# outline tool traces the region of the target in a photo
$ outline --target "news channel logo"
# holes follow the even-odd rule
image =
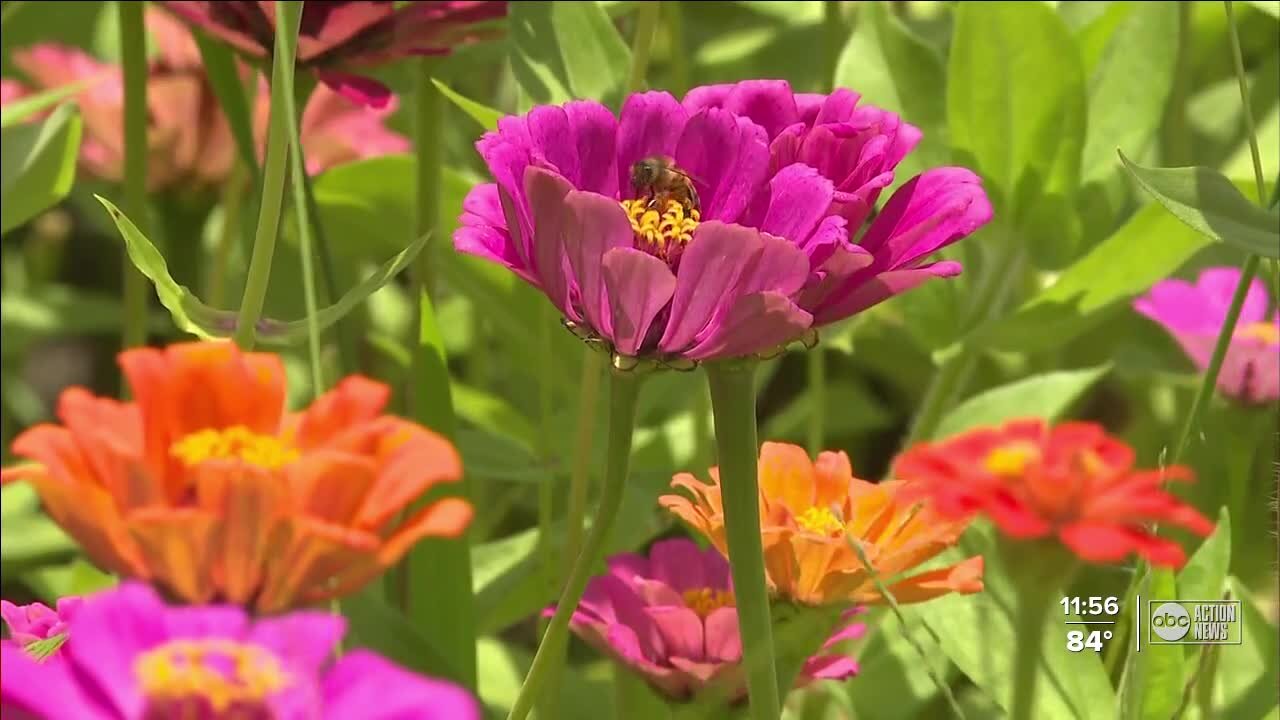
[[[1242,643],[1241,601],[1148,600],[1148,643],[1152,645],[1229,645]]]

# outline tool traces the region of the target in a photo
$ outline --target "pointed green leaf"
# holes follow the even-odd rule
[[[41,112],[54,106],[82,90],[90,84],[91,80],[75,82],[38,93],[22,97],[7,104],[0,108],[0,129],[7,128],[22,122]]]
[[[1130,161],[1122,151],[1117,151],[1125,168],[1138,184],[1183,223],[1209,238],[1227,243],[1263,257],[1280,258],[1280,213],[1268,211],[1246,198],[1232,182],[1212,169],[1201,167],[1163,168],[1145,168]]]
[[[130,260],[155,286],[160,301],[169,310],[177,328],[204,339],[227,338],[234,332],[237,312],[209,307],[184,286],[177,283],[170,274],[163,257],[155,247],[117,207],[101,196],[95,196],[106,208],[124,239]],[[350,312],[374,292],[388,283],[411,262],[426,245],[428,237],[423,236],[384,263],[378,270],[350,289],[337,302],[318,311],[315,319],[321,331],[328,328]],[[307,338],[307,319],[281,321],[263,317],[258,323],[256,339],[264,344],[280,346],[300,343]]]
[[[528,1],[511,4],[509,14],[511,40],[513,44],[512,67],[518,82],[534,104],[558,103],[577,98],[603,98],[620,89],[625,80],[630,61],[630,52],[606,12],[595,1],[573,2]]]
[[[43,122],[17,125],[0,129],[0,233],[6,233],[58,202],[69,192],[74,181],[82,130],[82,120],[74,104],[63,104]]]
[[[1276,688],[1280,686],[1280,634],[1275,623],[1254,602],[1249,590],[1237,578],[1233,577],[1227,582],[1234,600],[1241,600],[1242,642],[1240,646],[1224,646],[1220,648],[1214,693],[1216,707],[1220,708],[1217,718],[1271,718],[1275,716]]]
[[[487,131],[496,130],[498,120],[506,114],[466,97],[455,91],[447,85],[432,77],[432,82],[444,96]]]
[[[1177,597],[1182,599],[1197,600],[1215,600],[1220,599],[1225,588],[1231,555],[1231,520],[1227,507],[1222,507],[1215,530],[1201,545],[1178,574],[1177,579]]]
[[[1185,647],[1181,645],[1152,645],[1144,643],[1142,651],[1130,653],[1125,675],[1124,689],[1127,693],[1123,699],[1122,716],[1125,720],[1165,720],[1172,717],[1180,701],[1183,689],[1186,664]],[[1176,599],[1178,591],[1173,571],[1162,568],[1151,570],[1149,586],[1143,596],[1144,606],[1150,600]],[[1146,632],[1147,628],[1134,628],[1139,632]]]
[[[1041,417],[1051,421],[1059,417],[1110,369],[1106,366],[1089,369],[1053,372],[1035,376],[992,389],[970,398],[950,412],[940,423],[935,437],[945,437],[978,426],[999,424],[1018,417]]]

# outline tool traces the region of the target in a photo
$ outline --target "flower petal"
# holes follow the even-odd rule
[[[723,607],[712,611],[705,619],[705,657],[710,661],[735,663],[742,659],[742,645],[738,622],[738,614],[735,607]]]
[[[463,213],[459,220],[460,226],[455,232],[453,238],[455,249],[459,252],[476,256],[504,266],[526,281],[536,285],[536,281],[517,250],[508,228],[497,185],[490,183],[474,186],[463,200]]]
[[[693,115],[685,126],[677,144],[674,158],[678,167],[692,178],[701,199],[703,220],[736,221],[763,185],[768,171],[769,153],[765,131],[750,121],[723,110],[712,108]]]
[[[331,90],[357,105],[377,109],[386,108],[394,98],[391,90],[385,85],[373,78],[330,70],[316,70],[316,78]]]
[[[685,353],[687,357],[700,360],[741,357],[764,351],[795,340],[811,325],[813,317],[781,293],[769,291],[740,297],[734,304],[716,331]]]
[[[960,263],[948,261],[941,261],[911,269],[884,272],[857,286],[842,299],[815,310],[814,326],[819,326],[836,322],[872,307],[894,296],[908,291],[929,279],[953,277],[962,270]],[[831,295],[839,295],[838,290]]]
[[[289,665],[291,670],[309,675],[319,674],[332,659],[334,652],[346,631],[347,622],[343,616],[323,611],[298,610],[286,615],[261,619],[255,622],[246,639],[250,642],[271,650]]]
[[[656,317],[670,302],[676,288],[676,279],[667,264],[653,255],[629,247],[614,247],[605,253],[602,261],[603,281],[610,308],[612,339],[616,351],[624,355],[638,355]]]
[[[658,632],[662,637],[667,657],[681,657],[696,661],[703,661],[704,643],[702,621],[694,611],[685,607],[662,606],[658,607],[646,607],[645,611],[651,619]]]
[[[192,508],[144,509],[132,513],[127,520],[129,529],[153,578],[176,596],[189,603],[208,603],[217,592],[214,577],[215,560],[218,556],[215,540],[219,520],[210,513]]]
[[[43,720],[68,717],[92,719],[102,717],[103,709],[92,701],[73,674],[71,664],[56,656],[43,662],[37,661],[17,643],[6,641],[0,644],[0,664],[5,669],[0,675],[0,711],[5,718]]]
[[[583,315],[592,329],[604,337],[613,338],[612,299],[606,291],[603,268],[605,254],[618,248],[630,248],[633,243],[633,232],[625,212],[616,200],[591,193],[574,191],[567,195],[565,201],[568,216],[564,236],[564,250],[576,281]]]
[[[283,519],[291,506],[288,490],[277,474],[239,461],[207,461],[190,470],[199,507],[219,519],[211,538],[213,559],[212,578],[219,592],[225,599],[238,604],[247,604],[261,588],[266,567],[283,547]]]
[[[895,192],[859,243],[876,257],[875,269],[887,270],[907,268],[932,253],[972,233],[987,223],[992,218],[992,209],[977,175],[967,169],[955,167],[943,167],[929,170],[909,181]]]
[[[703,551],[693,541],[683,538],[677,538],[655,542],[649,550],[650,573],[652,578],[670,586],[678,593],[710,587],[706,573]]]
[[[621,109],[617,145],[617,186],[623,197],[629,197],[631,167],[642,159],[653,156],[674,156],[678,140],[688,120],[688,112],[667,92],[646,92],[629,95]]]
[[[324,713],[321,720],[338,720],[357,717],[373,720],[480,720],[480,706],[466,691],[455,685],[409,672],[366,650],[355,650],[345,654],[325,676],[323,681]]]
[[[163,620],[167,611],[160,597],[152,588],[140,583],[129,582],[95,595],[81,610],[71,625],[70,635],[76,639],[63,648],[80,683],[86,686],[86,694],[102,702],[111,709],[108,718],[141,718],[145,701],[134,673],[134,662],[139,654],[168,640]],[[102,717],[103,709],[99,709],[85,718]],[[64,717],[61,712],[49,717]],[[6,664],[5,676],[10,673]]]
[[[562,314],[573,320],[582,319],[570,299],[579,287],[571,267],[566,244],[573,229],[573,220],[565,199],[572,190],[570,182],[555,172],[530,165],[525,171],[524,190],[533,218],[534,230],[532,250],[534,274],[547,297]]]

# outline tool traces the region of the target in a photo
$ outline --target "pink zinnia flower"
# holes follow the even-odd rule
[[[343,617],[320,612],[299,612],[252,622],[240,608],[229,606],[166,607],[155,592],[145,585],[131,583],[89,598],[69,626],[74,640],[66,646],[59,663],[40,664],[11,643],[0,646],[4,671],[0,678],[0,711],[2,715],[43,720],[177,720],[181,718],[293,718],[387,720],[411,717],[427,720],[479,720],[479,705],[463,690],[451,684],[413,674],[365,650],[349,651],[334,663],[334,649],[346,630]]]
[[[649,92],[628,97],[618,118],[593,100],[538,107],[525,116],[505,118],[476,145],[497,182],[471,190],[454,243],[459,250],[501,263],[544,292],[569,321],[608,343],[619,355],[701,360],[752,355],[788,343],[815,327],[841,320],[927,279],[958,274],[958,262],[925,262],[930,254],[978,229],[991,218],[991,208],[977,176],[962,168],[936,168],[909,181],[893,195],[856,243],[851,241],[901,158],[919,138],[919,131],[883,110],[856,107],[857,94],[842,90],[830,96],[795,95],[783,81],[751,81],[732,86],[697,87],[680,103],[667,93]],[[674,193],[632,181],[639,161],[665,157],[672,181],[691,183],[695,193]]]
[[[149,145],[148,186],[153,190],[193,185],[212,186],[226,182],[233,164],[235,148],[229,125],[207,79],[196,44],[185,26],[161,11],[147,12],[146,26],[157,41],[158,53],[148,73]],[[90,173],[105,180],[118,181],[123,177],[124,130],[123,125],[123,79],[120,67],[102,63],[76,48],[44,43],[14,52],[14,63],[43,90],[88,80],[90,85],[76,96],[86,126],[81,151],[81,162]],[[409,140],[383,127],[383,119],[395,106],[379,111],[352,104],[324,88],[317,88],[304,110],[300,130],[311,174],[349,160],[408,150]],[[255,129],[261,158],[268,115],[269,91],[263,82],[256,99]]]
[[[24,647],[32,643],[52,638],[67,633],[67,627],[83,603],[80,597],[68,596],[57,600],[55,609],[38,602],[20,606],[7,601],[0,600],[0,616],[9,628],[10,639],[15,643]]]
[[[4,105],[28,95],[29,93],[25,86],[18,81],[7,78],[0,78],[0,105]]]
[[[607,573],[592,579],[571,619],[571,629],[590,645],[644,676],[652,686],[673,699],[687,699],[709,686],[727,683],[736,699],[745,696],[742,649],[728,563],[715,549],[700,550],[695,543],[684,538],[655,542],[647,557],[628,553],[611,557]],[[820,652],[805,663],[797,683],[801,686],[820,679],[844,679],[857,673],[857,662],[835,650],[836,644],[863,636],[866,626],[841,622],[842,626],[827,640]],[[842,621],[856,613],[847,612]]]
[[[1159,323],[1170,333],[1200,370],[1207,368],[1241,274],[1236,267],[1214,267],[1202,271],[1194,284],[1177,279],[1161,281],[1133,304],[1137,311]],[[1244,403],[1259,404],[1274,402],[1280,397],[1280,309],[1275,310],[1267,320],[1268,294],[1263,282],[1255,278],[1250,286],[1217,381],[1218,390]]]
[[[352,2],[316,2],[304,4],[297,50],[297,65],[313,70],[318,80],[358,104],[385,108],[392,94],[388,88],[372,78],[344,73],[347,68],[375,65],[412,55],[446,55],[456,46],[474,41],[487,34],[474,25],[506,15],[506,2],[486,1],[430,1],[410,2],[398,10],[390,0]],[[219,38],[254,60],[269,58],[274,45],[275,3],[246,0],[179,0],[160,3],[177,16]]]

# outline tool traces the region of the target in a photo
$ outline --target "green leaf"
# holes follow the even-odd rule
[[[82,121],[74,104],[63,104],[43,122],[17,125],[0,129],[0,233],[6,233],[57,203],[69,192],[74,181],[82,130]]]
[[[473,477],[495,480],[501,480],[531,483],[552,481],[551,474],[557,470],[537,459],[526,447],[504,436],[482,431],[465,429],[458,432],[455,443],[463,459],[467,474]]]
[[[1111,151],[1118,146],[1138,149],[1158,138],[1156,131],[1163,120],[1167,99],[1173,84],[1178,46],[1178,6],[1172,3],[1135,2],[1118,5],[1127,11],[1123,20],[1111,36],[1090,79],[1088,129],[1083,152],[1082,178],[1085,183],[1106,179],[1118,170]]]
[[[252,85],[247,91],[237,67],[237,61],[230,48],[222,42],[211,39],[203,31],[195,30],[193,35],[197,43],[209,83],[228,122],[241,160],[250,171],[253,179],[252,185],[257,185],[258,171],[258,146],[254,139],[252,120],[252,110],[248,99],[255,97],[256,87]],[[256,78],[256,74],[250,74],[251,81]]]
[[[885,428],[893,422],[894,417],[881,400],[859,383],[850,381],[832,380],[824,388],[823,409],[826,417],[824,426],[827,434],[834,437],[868,432]],[[776,413],[771,415],[763,427],[763,436],[779,439],[785,438],[799,440],[803,438],[812,409],[813,397],[809,392],[796,393],[792,400]],[[816,349],[809,352],[820,352]]]
[[[389,605],[380,595],[380,586],[375,583],[356,594],[343,598],[341,602],[342,613],[349,625],[347,647],[365,647],[376,651],[385,658],[411,669],[434,676],[456,677],[456,673],[451,662],[401,613]]]
[[[1233,576],[1228,582],[1233,598],[1241,601],[1242,619],[1242,644],[1238,646],[1225,646],[1220,648],[1214,696],[1219,718],[1255,718],[1272,717],[1276,703],[1276,689],[1280,684],[1280,631],[1256,606],[1248,589]]]
[[[1221,599],[1227,578],[1231,555],[1231,521],[1227,507],[1223,507],[1220,511],[1215,531],[1201,545],[1178,574],[1177,579],[1177,598],[1192,600],[1216,600]]]
[[[1179,222],[1158,206],[1150,205],[1139,211],[1127,223],[1061,274],[1056,283],[1029,300],[1011,315],[980,327],[975,333],[974,342],[993,349],[1027,352],[1035,352],[1062,346],[1098,323],[1156,282],[1172,274],[1197,252],[1208,245],[1208,241]]]
[[[163,257],[155,247],[117,207],[101,196],[95,196],[106,208],[125,241],[127,251],[132,262],[155,286],[160,301],[170,312],[175,324],[179,329],[205,339],[228,337],[234,331],[237,312],[211,308],[171,277]],[[315,316],[319,330],[327,329],[354,309],[374,292],[388,283],[411,262],[426,245],[428,237],[424,235],[386,262],[376,271],[351,288],[335,303],[319,310]],[[280,346],[302,343],[307,337],[307,319],[281,321],[263,317],[258,323],[257,340],[264,344]]]
[[[64,632],[58,635],[33,642],[24,646],[23,649],[38,662],[43,662],[55,654],[68,639],[68,634]]]
[[[90,84],[91,80],[84,80],[76,83],[72,83],[31,95],[24,96],[5,105],[0,110],[0,129],[8,128],[22,122],[43,111],[56,105],[65,99],[81,91]]]
[[[1130,653],[1125,684],[1129,694],[1123,699],[1123,719],[1164,720],[1172,717],[1179,704],[1183,690],[1186,661],[1184,645],[1144,645],[1142,651]],[[1172,570],[1158,568],[1151,571],[1150,581],[1144,601],[1148,599],[1171,599],[1177,597],[1176,581]],[[1146,628],[1134,628],[1140,633]]]
[[[999,215],[1012,220],[1012,225],[1036,241],[1029,245],[1038,263],[1055,265],[1074,254],[1079,234],[1079,219],[1073,207],[1079,176],[1085,128],[1085,96],[1083,70],[1079,52],[1064,22],[1044,3],[994,2],[981,5],[961,3],[956,6],[956,23],[947,77],[947,115],[957,163],[980,172]]]
[[[509,12],[510,31],[512,42],[512,67],[518,82],[534,104],[558,103],[577,98],[604,98],[622,88],[630,62],[630,52],[606,12],[595,1],[571,2],[530,1],[511,4]]]
[[[860,669],[857,678],[857,690],[849,694],[857,712],[853,717],[865,717],[880,720],[916,720],[923,717],[922,710],[939,696],[938,687],[930,677],[921,656],[903,634],[908,632],[929,659],[944,657],[941,649],[918,623],[905,628],[894,615],[886,612],[875,622],[867,644],[858,654]],[[946,683],[955,673],[955,666],[946,662],[936,662]]]
[[[506,114],[464,96],[445,84],[436,79],[430,79],[443,95],[466,114],[474,120],[486,131],[492,131],[497,129],[498,120]]]
[[[966,556],[980,554],[985,557],[984,592],[971,595],[949,595],[901,608],[908,619],[918,618],[925,623],[944,654],[991,699],[1007,710],[1013,673],[1014,654],[1010,650],[1015,644],[1013,617],[1019,592],[1011,580],[1009,570],[996,550],[994,533],[987,523],[971,526],[959,547],[948,551],[937,562],[954,562]],[[1099,654],[1091,651],[1072,653],[1065,650],[1063,620],[1079,621],[1079,617],[1058,615],[1055,605],[1045,625],[1044,651],[1037,685],[1036,718],[1074,718],[1080,720],[1115,720],[1114,693]]]
[[[1020,417],[1040,417],[1050,421],[1056,420],[1109,370],[1108,365],[1089,369],[1052,372],[1038,375],[992,389],[970,398],[951,411],[940,423],[934,437],[946,437],[978,426],[999,424]]]
[[[19,574],[30,567],[42,564],[53,558],[68,555],[76,549],[76,543],[35,505],[36,492],[28,485],[21,483],[6,486],[0,489],[0,502],[5,506],[12,504],[26,510],[17,514],[7,514],[0,526],[0,570],[7,579],[10,573]]]
[[[1201,167],[1167,168],[1147,168],[1134,164],[1119,151],[1124,167],[1140,186],[1183,223],[1209,238],[1227,243],[1261,256],[1280,259],[1280,213],[1267,211],[1247,199],[1232,182],[1212,169]]]
[[[83,558],[78,557],[68,563],[58,565],[42,566],[23,575],[22,580],[46,601],[51,604],[59,598],[67,596],[85,596],[115,586],[118,582],[117,578],[96,568]]]
[[[945,164],[947,160],[946,76],[943,60],[933,48],[916,36],[900,21],[886,10],[882,2],[864,3],[863,16],[840,55],[835,72],[835,86],[849,88],[858,91],[867,103],[898,113],[925,132],[920,145],[906,158],[896,176],[900,182],[914,175],[911,164],[915,163],[915,169]]]
[[[1274,18],[1280,19],[1280,1],[1274,0],[1246,0],[1246,3],[1269,15]]]

